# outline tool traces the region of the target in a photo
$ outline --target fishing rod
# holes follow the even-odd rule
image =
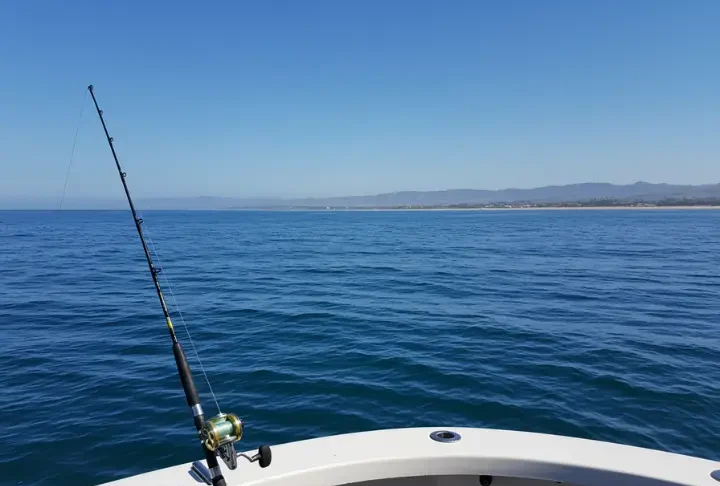
[[[197,463],[193,463],[193,471],[208,484],[215,486],[227,486],[217,459],[218,455],[230,470],[237,468],[237,457],[241,456],[252,462],[258,462],[261,467],[267,467],[271,462],[271,449],[267,446],[261,446],[257,454],[252,457],[236,453],[234,444],[242,438],[244,426],[242,420],[235,414],[220,412],[218,405],[218,415],[206,420],[190,367],[180,343],[177,338],[158,278],[161,269],[154,266],[142,229],[143,219],[138,217],[126,180],[126,174],[122,169],[114,145],[114,139],[110,136],[101,110],[96,99],[93,85],[89,85],[88,89],[92,98],[115,162],[140,240],[171,339],[174,358],[187,403],[192,412],[194,424],[198,432],[209,471],[199,467]]]

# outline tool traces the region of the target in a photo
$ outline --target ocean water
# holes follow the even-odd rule
[[[394,427],[441,425],[516,429],[619,442],[715,459],[720,458],[720,337],[720,211],[602,211],[272,212],[146,212],[143,217],[162,264],[221,406],[242,416],[247,423],[243,449],[330,434]],[[176,374],[169,339],[129,211],[7,212],[0,215],[0,483],[31,485],[93,484],[200,458],[200,450]],[[165,289],[178,332],[191,362],[206,411],[215,407],[170,295]]]

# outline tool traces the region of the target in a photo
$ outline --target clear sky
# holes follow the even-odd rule
[[[402,190],[526,187],[587,181],[701,183],[720,182],[720,0],[420,1],[416,0],[201,2],[0,0],[0,197],[59,197],[87,84],[94,85],[134,193],[139,196],[319,196],[369,194]],[[95,113],[87,98],[67,197],[121,197],[121,189]]]

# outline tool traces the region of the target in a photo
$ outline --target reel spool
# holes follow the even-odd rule
[[[243,423],[236,415],[221,413],[205,422],[200,432],[200,437],[203,444],[207,449],[214,452],[224,446],[241,440],[243,433]]]

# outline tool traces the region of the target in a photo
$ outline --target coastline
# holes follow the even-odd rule
[[[498,207],[483,207],[461,208],[444,207],[410,208],[398,207],[380,208],[364,207],[310,208],[228,208],[224,210],[237,211],[307,211],[320,212],[343,211],[369,212],[382,211],[468,211],[571,211],[582,211],[587,210],[591,211],[608,210],[680,210],[720,210],[720,206],[609,206],[587,207],[510,207],[506,208]]]
[[[695,210],[720,210],[720,205],[699,205],[697,206],[620,206],[574,207],[570,206],[542,207],[414,207],[301,207],[260,207],[198,208],[146,208],[145,211],[270,211],[285,212],[300,211],[313,212],[346,211],[366,212],[379,211],[554,211],[565,210],[571,211],[628,210],[647,210],[651,211],[676,210],[690,211]],[[116,208],[72,208],[68,209],[46,208],[0,208],[0,212],[53,212],[58,211],[62,212],[85,211],[127,211],[126,209]]]
[[[720,206],[613,206],[583,207],[569,207],[517,207],[503,208],[497,207],[487,208],[483,207],[473,208],[370,208],[366,210],[375,211],[535,211],[552,210],[550,211],[565,210],[576,211],[589,210],[593,211],[600,210],[720,210]],[[320,210],[365,210],[362,208],[322,209]]]

